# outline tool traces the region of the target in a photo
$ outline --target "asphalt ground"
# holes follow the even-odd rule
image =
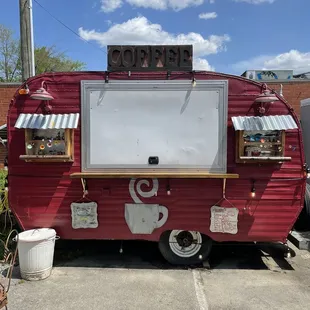
[[[123,242],[123,254],[119,252],[121,243],[117,241],[60,241],[56,242],[53,272],[49,278],[39,281],[26,281],[21,279],[18,267],[15,268],[8,298],[9,302],[8,309],[13,310],[99,309],[154,310],[160,309],[179,310],[236,309],[240,310],[275,309],[310,309],[310,252],[300,250],[290,243],[292,258],[284,258],[284,248],[278,244],[246,244],[230,243],[216,244],[213,248],[209,260],[198,266],[172,266],[163,259],[158,250],[156,243],[135,241]]]

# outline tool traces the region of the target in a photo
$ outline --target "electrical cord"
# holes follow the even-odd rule
[[[85,42],[91,45],[102,52],[106,54],[107,54],[107,52],[100,48],[96,45],[88,41],[83,38],[76,32],[64,23],[51,13],[42,5],[36,0],[32,0],[39,6],[54,19],[71,32],[77,36]]]

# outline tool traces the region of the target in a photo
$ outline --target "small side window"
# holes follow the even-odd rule
[[[52,161],[73,161],[73,129],[25,129],[25,155],[21,155],[20,158],[26,161],[46,161],[44,162]]]
[[[266,162],[280,162],[287,161],[291,160],[291,157],[285,157],[284,150],[285,152],[285,131],[279,130],[273,130],[271,131],[263,130],[261,131],[237,131],[236,148],[236,162],[241,163]]]

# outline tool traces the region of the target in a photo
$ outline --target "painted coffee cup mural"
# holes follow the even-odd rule
[[[147,180],[141,180],[137,182],[137,179],[132,179],[129,184],[129,191],[134,203],[125,203],[125,219],[128,226],[130,230],[133,234],[151,234],[154,230],[163,226],[166,222],[168,218],[168,209],[164,206],[156,204],[146,204],[138,197],[137,193],[144,198],[149,198],[157,195],[158,187],[158,179],[152,179],[153,186],[150,191],[144,193],[141,189],[141,185],[146,185],[150,188],[150,182]]]

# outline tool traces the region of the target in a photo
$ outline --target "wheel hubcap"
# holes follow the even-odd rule
[[[180,257],[191,257],[198,253],[201,248],[202,242],[202,237],[200,233],[198,232],[190,231],[186,231],[174,230],[170,233],[169,240],[169,244],[172,251],[172,252]]]

